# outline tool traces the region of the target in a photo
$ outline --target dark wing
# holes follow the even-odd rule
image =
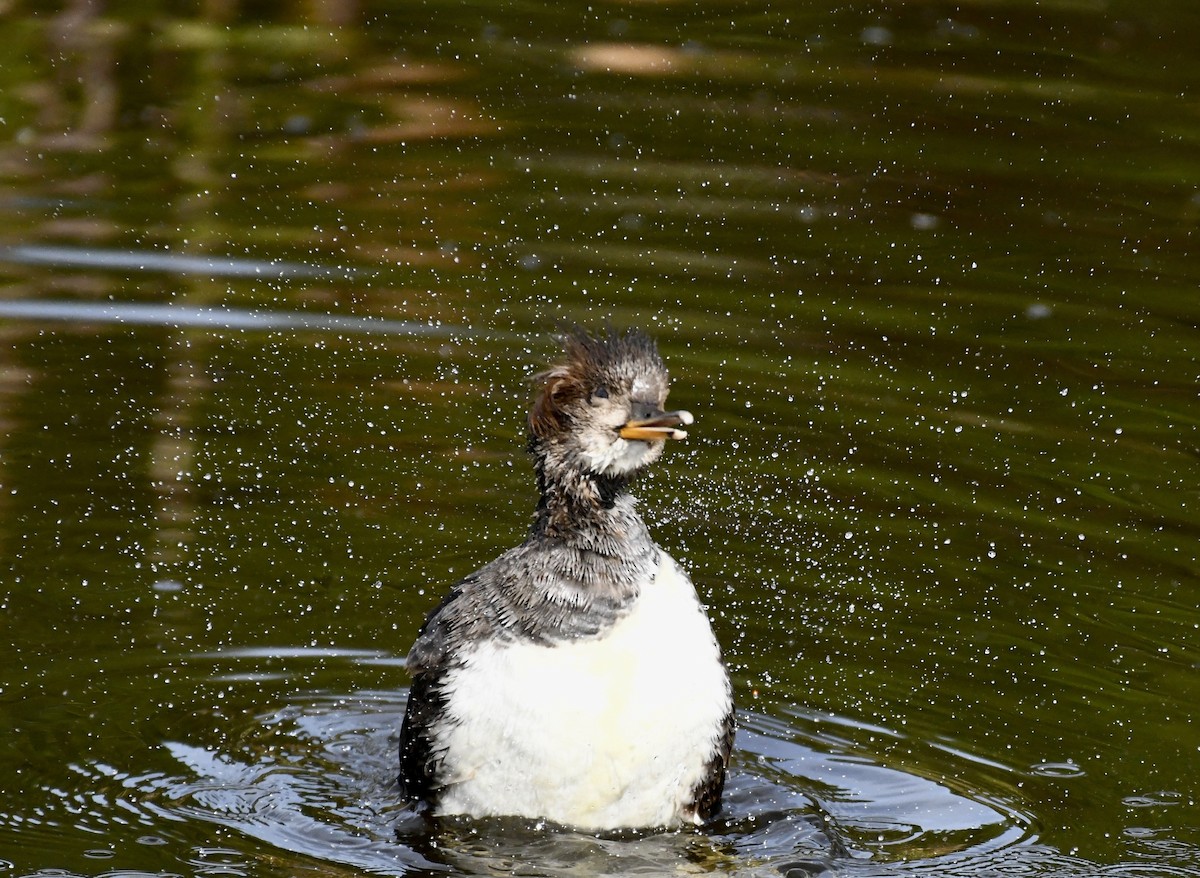
[[[703,820],[708,820],[720,811],[722,794],[736,727],[734,711],[731,706],[729,713],[725,716],[716,745],[716,751],[707,764],[705,774],[693,792],[693,804],[690,809]]]
[[[457,607],[468,579],[456,585],[427,617],[409,654],[407,663],[413,677],[400,734],[399,753],[399,784],[401,797],[408,802],[434,805],[439,784],[438,772],[443,754],[437,747],[435,737],[436,726],[444,720],[447,700],[443,685],[450,663],[450,636]]]
[[[443,669],[431,669],[415,674],[410,690],[401,730],[399,749],[399,784],[401,797],[408,802],[433,804],[438,785],[437,776],[441,755],[437,750],[434,738],[434,727],[445,711],[445,697],[440,685],[445,673]]]

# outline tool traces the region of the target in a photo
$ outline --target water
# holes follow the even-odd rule
[[[2,567],[0,875],[546,874],[1200,875],[1196,485],[1200,480],[1195,234],[1200,212],[1194,9],[1185,3],[773,8],[765,4],[562,8],[321,3],[285,9],[6,8],[0,70],[0,548]],[[732,670],[741,724],[725,813],[703,831],[595,837],[506,820],[415,825],[394,802],[392,760],[407,680],[402,660],[423,615],[450,583],[521,539],[535,500],[522,427],[530,375],[555,357],[554,328],[569,320],[639,325],[657,337],[674,379],[673,402],[698,422],[636,488],[655,537],[693,573]]]
[[[37,825],[61,825],[68,821],[100,836],[112,835],[115,824],[143,830],[136,844],[169,847],[172,823],[212,824],[269,847],[294,867],[308,859],[388,874],[452,869],[466,874],[495,873],[504,862],[519,863],[521,874],[630,874],[676,870],[689,861],[694,871],[735,869],[746,874],[832,874],[858,861],[886,862],[938,854],[978,862],[1031,840],[1030,817],[977,791],[953,790],[946,784],[878,764],[853,738],[864,733],[901,739],[894,731],[850,725],[839,717],[798,714],[784,721],[744,712],[736,760],[722,817],[703,831],[628,833],[599,837],[512,820],[444,819],[431,838],[429,827],[397,804],[394,786],[396,735],[404,704],[395,692],[360,691],[345,695],[307,693],[271,711],[235,719],[217,743],[193,732],[194,742],[166,739],[152,759],[168,768],[131,774],[102,761],[70,765],[75,782],[70,789],[46,789]],[[264,659],[292,668],[392,664],[385,656],[349,650],[249,650],[192,656],[193,663],[213,665],[213,679],[227,681],[226,698],[233,699],[246,683],[274,675],[260,671]],[[226,868],[254,869],[242,851],[219,847]],[[84,856],[119,855],[102,845]],[[211,855],[217,848],[197,847],[192,856]],[[947,765],[962,760],[958,754],[944,754]]]

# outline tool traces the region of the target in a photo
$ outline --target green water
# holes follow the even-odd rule
[[[1200,124],[1194,5],[1067,2],[779,7],[762,3],[426,4],[341,3],[56,5],[0,3],[0,625],[0,875],[582,874],[1200,875],[1200,630],[1197,504],[1200,479]],[[424,614],[449,584],[522,538],[536,499],[523,443],[529,376],[554,358],[557,325],[611,321],[654,333],[673,374],[672,402],[698,416],[686,445],[673,446],[637,490],[656,538],[689,569],[711,612],[734,677],[743,723],[725,815],[705,832],[604,839],[503,822],[453,823],[432,834],[406,825],[389,783],[406,683],[402,658]]]

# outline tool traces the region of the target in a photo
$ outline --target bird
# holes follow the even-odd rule
[[[703,825],[719,811],[736,728],[731,683],[712,625],[688,575],[652,538],[629,490],[631,480],[661,456],[668,441],[683,440],[694,417],[685,410],[665,411],[670,378],[654,341],[638,329],[572,329],[565,334],[563,361],[536,375],[527,429],[539,496],[527,539],[456,583],[425,620],[406,659],[412,680],[399,738],[400,797],[415,810],[431,816],[519,817],[586,831],[635,830]]]

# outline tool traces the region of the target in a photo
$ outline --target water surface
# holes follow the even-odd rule
[[[0,873],[19,875],[545,874],[1200,875],[1198,538],[1200,270],[1193,253],[1200,208],[1195,10],[1188,4],[1014,3],[778,8],[765,4],[604,4],[575,8],[474,4],[245,4],[181,13],[169,4],[49,7],[19,2],[0,10],[0,516],[1,710]],[[697,425],[637,487],[653,533],[692,572],[731,664],[742,723],[725,813],[703,831],[596,837],[507,820],[413,826],[394,800],[392,756],[407,683],[402,658],[424,614],[448,585],[522,538],[536,499],[523,443],[529,376],[554,358],[557,325],[608,320],[654,333],[674,376],[672,402],[697,414]]]

